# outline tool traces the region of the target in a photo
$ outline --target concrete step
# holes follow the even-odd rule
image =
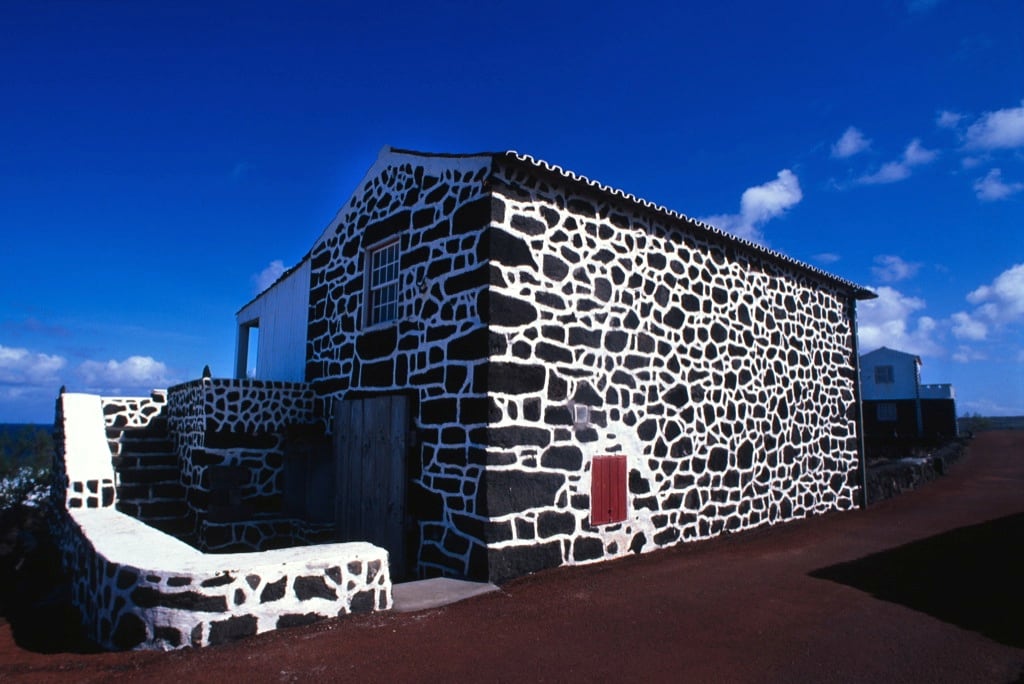
[[[473,597],[500,590],[494,583],[481,583],[442,577],[395,584],[392,588],[395,612],[413,612],[443,606]]]

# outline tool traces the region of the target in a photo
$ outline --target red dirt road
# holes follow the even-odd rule
[[[508,583],[501,591],[442,608],[410,614],[360,616],[271,633],[221,647],[165,653],[38,654],[17,647],[7,624],[0,627],[0,680],[63,681],[143,680],[148,681],[254,681],[337,680],[382,681],[494,681],[893,682],[1012,682],[1024,678],[1024,604],[1017,558],[1024,548],[1024,432],[982,433],[947,477],[863,511],[833,514],[600,565],[558,569]],[[889,588],[925,610],[918,610],[809,573],[898,547],[904,555],[873,557],[852,570],[857,579],[873,576],[877,585],[909,571],[914,579],[909,587]],[[981,624],[965,628],[959,613],[981,616]],[[991,630],[998,612],[1012,617]],[[922,569],[906,565],[925,558]],[[971,525],[970,531],[944,534]]]

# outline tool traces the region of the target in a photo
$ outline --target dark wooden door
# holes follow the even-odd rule
[[[337,480],[336,485],[336,521],[342,541],[366,541],[388,549],[392,579],[404,578],[406,568],[404,523],[406,492],[406,456],[410,419],[409,398],[404,396],[387,396],[336,402],[334,416],[334,444]]]

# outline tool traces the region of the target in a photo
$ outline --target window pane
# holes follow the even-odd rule
[[[367,292],[367,324],[372,325],[398,319],[398,310],[399,246],[397,241],[370,251],[367,263],[368,271],[366,275],[369,284]]]

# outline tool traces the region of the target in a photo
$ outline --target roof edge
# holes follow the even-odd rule
[[[711,236],[737,244],[748,250],[811,274],[846,289],[856,300],[867,300],[877,298],[876,293],[851,281],[799,260],[746,239],[733,235],[705,222],[688,216],[680,212],[642,198],[618,188],[607,185],[583,175],[529,155],[509,150],[499,154],[501,158],[554,174],[573,182],[587,186],[604,194],[617,197],[673,220],[686,222]]]

